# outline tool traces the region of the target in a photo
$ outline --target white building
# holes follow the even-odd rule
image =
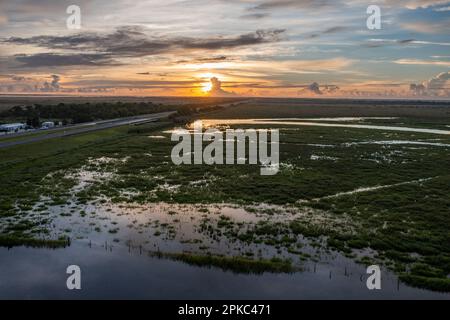
[[[43,122],[41,127],[42,129],[46,129],[53,128],[55,126],[54,122],[48,121],[50,122]]]
[[[8,132],[12,132],[21,130],[25,130],[26,128],[26,124],[20,123],[11,123],[13,124],[8,124],[0,125],[0,131]]]

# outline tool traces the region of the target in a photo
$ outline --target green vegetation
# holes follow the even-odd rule
[[[49,240],[41,239],[29,238],[25,238],[14,236],[6,236],[0,235],[0,247],[7,247],[9,248],[17,246],[22,246],[38,248],[62,248],[68,246],[70,243],[68,239]]]
[[[4,111],[0,113],[0,118],[3,122],[15,120],[25,121],[28,125],[39,128],[41,119],[56,119],[62,121],[64,126],[70,122],[75,124],[86,122],[135,116],[161,112],[168,111],[178,111],[178,115],[189,115],[198,113],[200,105],[182,105],[168,106],[160,104],[155,104],[151,102],[142,102],[136,103],[130,102],[124,103],[120,102],[112,103],[107,102],[93,103],[89,103],[82,104],[70,104],[60,103],[56,105],[43,105],[37,104],[25,106],[16,106]],[[201,111],[203,112],[207,111],[218,110],[220,107],[212,106],[202,106]]]
[[[297,256],[300,260],[313,258],[301,248],[300,237],[306,237],[320,245],[324,244],[349,256],[369,248],[375,250],[376,254],[357,259],[362,263],[377,263],[384,264],[399,275],[401,280],[409,284],[434,290],[449,291],[448,278],[450,271],[450,187],[450,148],[444,146],[422,145],[358,143],[388,140],[434,142],[450,145],[450,138],[446,136],[403,132],[388,132],[359,129],[286,126],[280,130],[280,172],[274,176],[261,176],[257,165],[215,166],[211,165],[174,166],[169,159],[173,144],[166,130],[174,124],[162,122],[140,126],[118,128],[0,150],[0,184],[7,185],[0,197],[0,236],[6,239],[39,239],[49,227],[50,220],[37,225],[49,206],[66,204],[74,194],[78,205],[82,207],[91,201],[142,204],[157,202],[202,204],[217,203],[234,203],[246,208],[263,202],[292,210],[292,220],[276,222],[277,210],[252,209],[254,214],[266,214],[267,222],[238,224],[225,215],[209,221],[207,206],[200,211],[207,216],[199,227],[199,231],[216,241],[224,237],[242,244],[263,244],[275,248],[277,252],[286,252]],[[171,256],[161,255],[197,265],[211,265],[234,271],[255,272],[291,272],[284,262],[243,258],[187,255]],[[69,174],[82,167],[101,173],[113,173],[109,179],[98,179],[84,188],[72,191],[77,181]],[[442,126],[442,119],[399,118],[388,123],[435,127]],[[175,231],[161,224],[161,230],[156,230],[151,234],[162,241]],[[96,164],[87,160],[102,158],[119,159],[112,162]],[[41,203],[41,195],[46,197],[43,208],[35,208],[34,204]],[[150,139],[148,135],[165,136],[165,139]],[[380,187],[372,190],[358,191],[361,187]],[[223,110],[225,115],[242,107]],[[251,256],[253,252],[246,249],[241,254]],[[178,216],[169,211],[168,216]],[[201,247],[206,250],[208,242]],[[214,117],[222,115],[220,110]]]
[[[371,119],[370,122],[377,123],[391,123],[396,122],[415,123],[419,126],[440,125],[447,124],[450,117],[449,105],[448,101],[412,101],[402,100],[388,101],[384,100],[380,101],[376,101],[364,99],[360,100],[330,99],[315,99],[255,99],[245,104],[240,105],[222,110],[217,113],[210,116],[210,118],[232,119],[237,118],[291,118],[295,117],[302,118],[333,117],[401,117],[401,122],[396,119]]]
[[[199,255],[184,253],[162,253],[158,252],[150,254],[153,256],[181,261],[191,265],[206,267],[216,267],[226,271],[231,271],[236,273],[259,274],[266,272],[279,273],[291,273],[297,270],[292,265],[291,261],[274,258],[270,260],[260,259],[251,259],[247,257],[228,257],[208,255]]]
[[[450,292],[450,279],[446,278],[437,278],[422,276],[416,276],[408,274],[401,274],[399,277],[401,281],[402,281],[414,287],[423,288],[435,291],[446,292]]]

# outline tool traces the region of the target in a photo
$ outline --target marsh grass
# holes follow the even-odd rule
[[[164,129],[171,127],[171,123],[157,123],[134,128],[120,128],[0,150],[0,182],[7,186],[0,197],[0,235],[6,239],[18,230],[8,230],[9,224],[24,231],[31,230],[37,226],[17,223],[25,216],[31,213],[30,207],[41,200],[42,193],[49,197],[48,205],[65,205],[75,181],[63,178],[65,173],[85,165],[88,159],[107,157],[118,159],[127,158],[127,162],[119,162],[99,168],[106,171],[113,170],[117,178],[95,182],[74,195],[81,207],[88,202],[101,199],[98,203],[133,203],[144,204],[154,202],[191,204],[231,203],[246,207],[260,203],[292,207],[293,220],[285,223],[266,222],[250,226],[240,226],[225,217],[213,222],[205,220],[200,225],[200,231],[217,239],[223,237],[240,241],[244,244],[263,243],[279,250],[283,248],[306,259],[305,252],[295,247],[299,238],[324,239],[327,246],[352,257],[355,250],[374,249],[378,255],[359,259],[363,263],[369,261],[385,264],[401,276],[402,281],[431,289],[448,290],[446,275],[450,274],[450,173],[450,150],[442,147],[413,148],[403,145],[348,144],[354,142],[396,140],[424,140],[437,138],[428,134],[371,131],[360,129],[344,129],[316,127],[303,128],[288,126],[281,128],[280,161],[287,164],[276,176],[260,176],[258,166],[219,166],[215,165],[175,166],[170,162],[170,153],[174,143],[167,139],[148,139],[148,132],[168,136]],[[187,255],[183,254],[172,258],[192,264],[217,266],[225,270],[249,272],[254,269],[258,272],[290,270],[284,263],[241,258]],[[396,184],[430,177],[427,181],[328,198],[328,196],[368,187]],[[439,127],[442,121],[415,119],[415,124],[432,123]],[[63,172],[46,181],[44,177],[55,172]],[[267,217],[276,217],[278,212],[268,210]],[[155,237],[174,231],[155,231]],[[447,136],[439,136],[443,143],[450,143]],[[207,184],[192,184],[193,181],[204,181],[206,176]],[[134,190],[130,195],[124,197],[123,190]],[[332,145],[326,149],[319,145]]]
[[[230,271],[235,273],[254,274],[261,274],[265,272],[278,273],[291,273],[299,270],[292,265],[291,260],[283,260],[278,258],[274,258],[269,260],[265,259],[252,259],[248,257],[241,257],[239,256],[233,257],[206,255],[201,255],[186,253],[166,253],[156,252],[149,255],[162,258],[168,258],[174,260],[201,267],[214,267],[219,268],[225,271]]]
[[[59,248],[64,248],[70,245],[70,241],[67,239],[47,240],[49,239],[39,239],[26,237],[9,235],[9,236],[0,235],[0,247],[6,247],[10,248],[20,246],[30,247],[37,248],[50,248],[54,249]]]

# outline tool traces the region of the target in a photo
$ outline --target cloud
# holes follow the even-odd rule
[[[142,75],[155,76],[163,78],[169,76],[171,73],[164,72],[160,73],[153,73],[146,71],[148,72],[139,72],[135,74],[140,75]]]
[[[318,83],[316,82],[315,82],[311,84],[305,89],[313,93],[320,95],[322,94],[322,90],[321,92],[320,87]]]
[[[267,0],[251,8],[253,10],[266,10],[284,8],[298,8],[303,9],[307,8],[311,9],[323,7],[332,5],[335,1],[325,0]]]
[[[12,75],[11,78],[12,80],[17,81],[24,81],[26,78],[22,76]]]
[[[66,85],[75,86],[79,86],[99,89],[102,88],[110,89],[115,88],[130,88],[134,89],[167,88],[177,89],[184,88],[192,88],[198,86],[203,82],[199,80],[175,80],[171,81],[155,80],[138,80],[104,79],[94,79],[92,80],[82,80],[67,82],[65,82]]]
[[[327,59],[320,59],[302,60],[298,59],[294,60],[274,61],[262,60],[247,60],[241,63],[241,67],[248,71],[259,72],[270,74],[278,73],[293,74],[297,73],[300,74],[311,74],[322,73],[337,72],[347,68],[356,61],[340,57],[335,58]]]
[[[414,84],[414,83],[410,85],[410,90],[414,95],[419,96],[446,96],[446,97],[450,96],[450,85],[446,85],[450,82],[450,72],[443,72],[420,84]]]
[[[434,12],[449,6],[440,1],[386,0],[379,1],[383,15],[383,31],[367,32],[365,25],[367,3],[362,0],[232,0],[193,1],[187,12],[183,1],[170,1],[162,5],[155,4],[151,22],[147,13],[152,1],[144,1],[131,6],[129,0],[117,0],[107,3],[92,3],[83,13],[83,29],[79,31],[64,30],[65,5],[49,0],[43,0],[37,4],[31,0],[19,0],[18,3],[3,1],[8,10],[0,9],[0,22],[2,16],[9,17],[9,23],[0,26],[0,68],[2,73],[37,78],[39,89],[56,90],[51,85],[52,79],[46,78],[52,73],[61,74],[60,92],[73,88],[117,88],[125,92],[130,89],[153,88],[170,88],[176,94],[188,94],[191,88],[196,95],[206,80],[214,75],[223,81],[218,92],[234,91],[238,94],[250,89],[258,93],[265,91],[273,95],[294,96],[300,90],[305,94],[324,96],[334,89],[324,85],[328,83],[340,85],[339,95],[362,82],[372,83],[382,79],[389,82],[403,81],[402,87],[393,88],[411,96],[415,89],[409,90],[410,81],[420,86],[424,73],[430,78],[439,72],[449,70],[450,63],[445,56],[450,43],[446,37],[446,11]],[[196,80],[196,84],[145,82],[132,82],[136,80]],[[17,87],[24,86],[30,82],[9,78],[1,81]],[[371,92],[393,89],[387,86],[379,88],[374,86],[366,89]],[[92,83],[68,85],[68,81],[80,81],[90,79]],[[361,49],[366,42],[372,47],[385,47],[378,50]],[[102,80],[114,80],[109,84]]]
[[[450,11],[450,6],[446,7],[437,8],[433,9],[433,11],[440,12],[445,12]]]
[[[400,59],[393,61],[393,62],[397,64],[416,65],[433,65],[450,67],[450,61],[444,61],[430,60],[410,59]]]
[[[60,76],[54,74],[49,77],[52,79],[51,82],[45,81],[42,88],[40,88],[40,91],[45,92],[56,92],[60,91],[60,86],[59,82],[60,80]]]
[[[246,14],[241,16],[240,18],[245,19],[262,19],[270,16],[270,14],[266,13],[249,13],[251,14]]]
[[[49,75],[50,80],[25,78],[26,81],[16,82],[0,82],[0,91],[13,92],[40,92],[79,93],[97,93],[113,92],[116,90],[141,90],[162,89],[166,90],[177,89],[186,89],[201,88],[202,80],[168,81],[156,81],[152,80],[146,81],[142,80],[100,79],[95,79],[71,81],[64,81],[64,88],[60,82],[60,75]],[[10,75],[8,78],[11,79]]]
[[[426,84],[427,89],[432,90],[436,90],[449,89],[450,87],[446,87],[446,83],[450,80],[450,72],[443,72],[427,81]]]
[[[343,26],[333,26],[335,27],[331,27],[324,30],[319,33],[315,33],[310,35],[309,38],[316,38],[322,35],[332,34],[340,32],[346,30],[347,28]]]
[[[339,87],[334,85],[319,85],[316,81],[311,84],[306,86],[298,92],[301,95],[307,93],[317,95],[330,94],[334,93],[339,90]]]
[[[400,4],[409,9],[427,8],[439,5],[445,4],[449,2],[448,0],[397,0],[388,0],[387,3],[396,5]]]
[[[422,21],[408,22],[402,23],[400,24],[402,28],[413,31],[418,33],[441,34],[447,34],[448,31],[450,27],[450,21],[448,20],[445,20],[441,21]]]
[[[4,81],[0,82],[0,87],[1,91],[14,92],[57,92],[62,91],[66,92],[68,90],[61,87],[60,81],[61,79],[59,75],[53,74],[43,79],[38,77],[27,77],[19,75],[8,75],[0,78],[10,79],[10,81]]]
[[[410,84],[410,88],[409,88],[412,93],[417,96],[422,96],[426,91],[426,89],[424,85],[422,84]]]
[[[21,67],[35,68],[38,67],[52,67],[57,66],[61,67],[66,66],[97,66],[116,65],[120,64],[112,59],[109,54],[67,54],[45,53],[40,53],[36,54],[26,55],[24,54],[15,56],[16,61],[22,63]]]
[[[59,86],[60,77],[57,75],[51,75],[52,80],[50,84],[51,87],[57,89],[59,89],[60,85]]]
[[[211,89],[208,93],[208,96],[218,97],[235,96],[236,94],[232,92],[228,92],[222,89],[222,82],[216,77],[214,77],[210,79],[211,85]]]
[[[0,14],[0,25],[6,25],[8,22],[8,17],[5,15]]]
[[[368,39],[367,41],[364,45],[367,47],[371,48],[375,48],[387,46],[399,45],[403,46],[412,45],[416,46],[421,45],[448,46],[450,46],[450,42],[437,42],[427,41],[412,39],[389,39],[375,38],[371,38],[373,39]]]
[[[197,58],[189,60],[180,60],[173,62],[176,64],[188,64],[207,63],[218,63],[230,60],[228,57],[224,56],[216,56],[218,57],[204,58]]]
[[[127,26],[118,28],[115,32],[108,34],[86,33],[63,36],[36,36],[27,38],[15,37],[11,37],[3,40],[2,42],[11,44],[22,45],[30,45],[53,50],[86,51],[99,53],[98,59],[105,59],[105,54],[109,57],[140,57],[189,50],[203,49],[208,50],[229,49],[275,42],[280,41],[280,35],[286,31],[284,29],[262,30],[230,37],[225,37],[221,36],[202,38],[185,37],[151,36],[144,33],[145,29],[138,27],[130,27]],[[79,54],[77,59],[82,59],[83,56]],[[92,54],[87,57],[95,57]]]

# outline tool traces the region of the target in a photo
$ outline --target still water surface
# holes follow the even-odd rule
[[[275,119],[210,119],[202,120],[203,125],[213,127],[219,125],[237,125],[241,124],[250,125],[275,125],[281,127],[286,125],[295,126],[309,126],[332,127],[366,129],[389,131],[424,133],[444,135],[450,135],[450,131],[446,130],[423,128],[417,128],[398,126],[372,125],[360,124],[334,123],[326,123],[322,122],[317,119],[309,119],[311,121],[300,121],[308,119],[295,118],[289,118],[279,119],[273,118]],[[323,121],[330,121],[329,119]]]
[[[10,249],[0,248],[0,299],[46,299],[50,298],[65,299],[189,299],[382,299],[450,299],[450,295],[432,292],[408,287],[398,282],[392,274],[383,271],[382,290],[370,292],[366,287],[365,282],[367,277],[362,266],[351,264],[346,265],[345,272],[341,265],[334,266],[319,264],[306,266],[305,271],[291,274],[271,274],[253,275],[237,274],[216,268],[190,266],[184,263],[164,259],[152,258],[138,250],[118,247],[111,251],[99,246],[90,246],[84,242],[76,241],[70,247],[63,249],[34,249],[21,247]],[[82,291],[69,291],[66,287],[66,267],[73,264],[80,265],[82,274]]]

